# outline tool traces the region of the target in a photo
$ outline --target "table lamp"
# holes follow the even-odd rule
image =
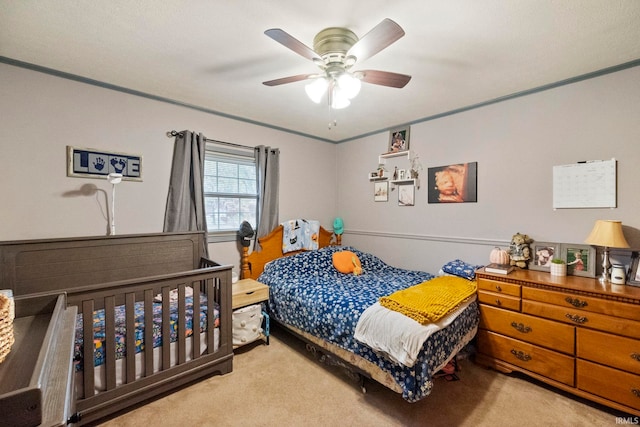
[[[609,272],[610,265],[609,258],[609,252],[610,248],[628,248],[630,247],[624,236],[621,221],[611,220],[597,220],[590,234],[584,242],[588,244],[603,247],[603,270],[599,281],[604,284],[610,281]]]

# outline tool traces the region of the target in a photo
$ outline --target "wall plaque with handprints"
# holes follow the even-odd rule
[[[142,181],[142,157],[139,155],[111,152],[96,149],[67,146],[67,176],[74,177],[95,178],[106,179],[107,175],[111,173],[117,173],[122,174],[124,180]]]

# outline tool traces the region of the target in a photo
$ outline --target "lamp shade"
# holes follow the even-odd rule
[[[624,236],[621,221],[611,220],[597,220],[590,234],[585,241],[585,243],[596,246],[615,248],[628,248],[630,247]]]
[[[344,226],[342,218],[338,217],[334,219],[333,228],[334,234],[339,235],[343,234],[344,230]]]

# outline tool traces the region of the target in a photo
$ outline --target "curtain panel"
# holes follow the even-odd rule
[[[184,131],[177,134],[175,138],[173,157],[165,215],[164,226],[164,232],[193,231],[204,231],[204,243],[203,254],[208,257],[207,227],[206,222],[203,185],[206,138],[202,133],[197,134],[189,131]]]

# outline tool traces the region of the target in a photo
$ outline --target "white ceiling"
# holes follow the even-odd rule
[[[321,1],[281,0],[162,0],[109,0],[0,0],[0,55],[4,62],[31,64],[226,115],[331,141],[341,141],[391,128],[627,63],[640,64],[640,0],[327,0]],[[264,35],[265,29],[280,28],[311,48],[315,34],[328,26],[344,26],[361,37],[385,18],[391,18],[405,30],[406,36],[353,69],[375,69],[412,75],[412,79],[403,90],[366,84],[350,107],[331,116],[327,105],[314,105],[304,93],[304,81],[268,88],[262,81],[318,71],[315,65]],[[338,125],[329,131],[327,124],[335,117]]]

